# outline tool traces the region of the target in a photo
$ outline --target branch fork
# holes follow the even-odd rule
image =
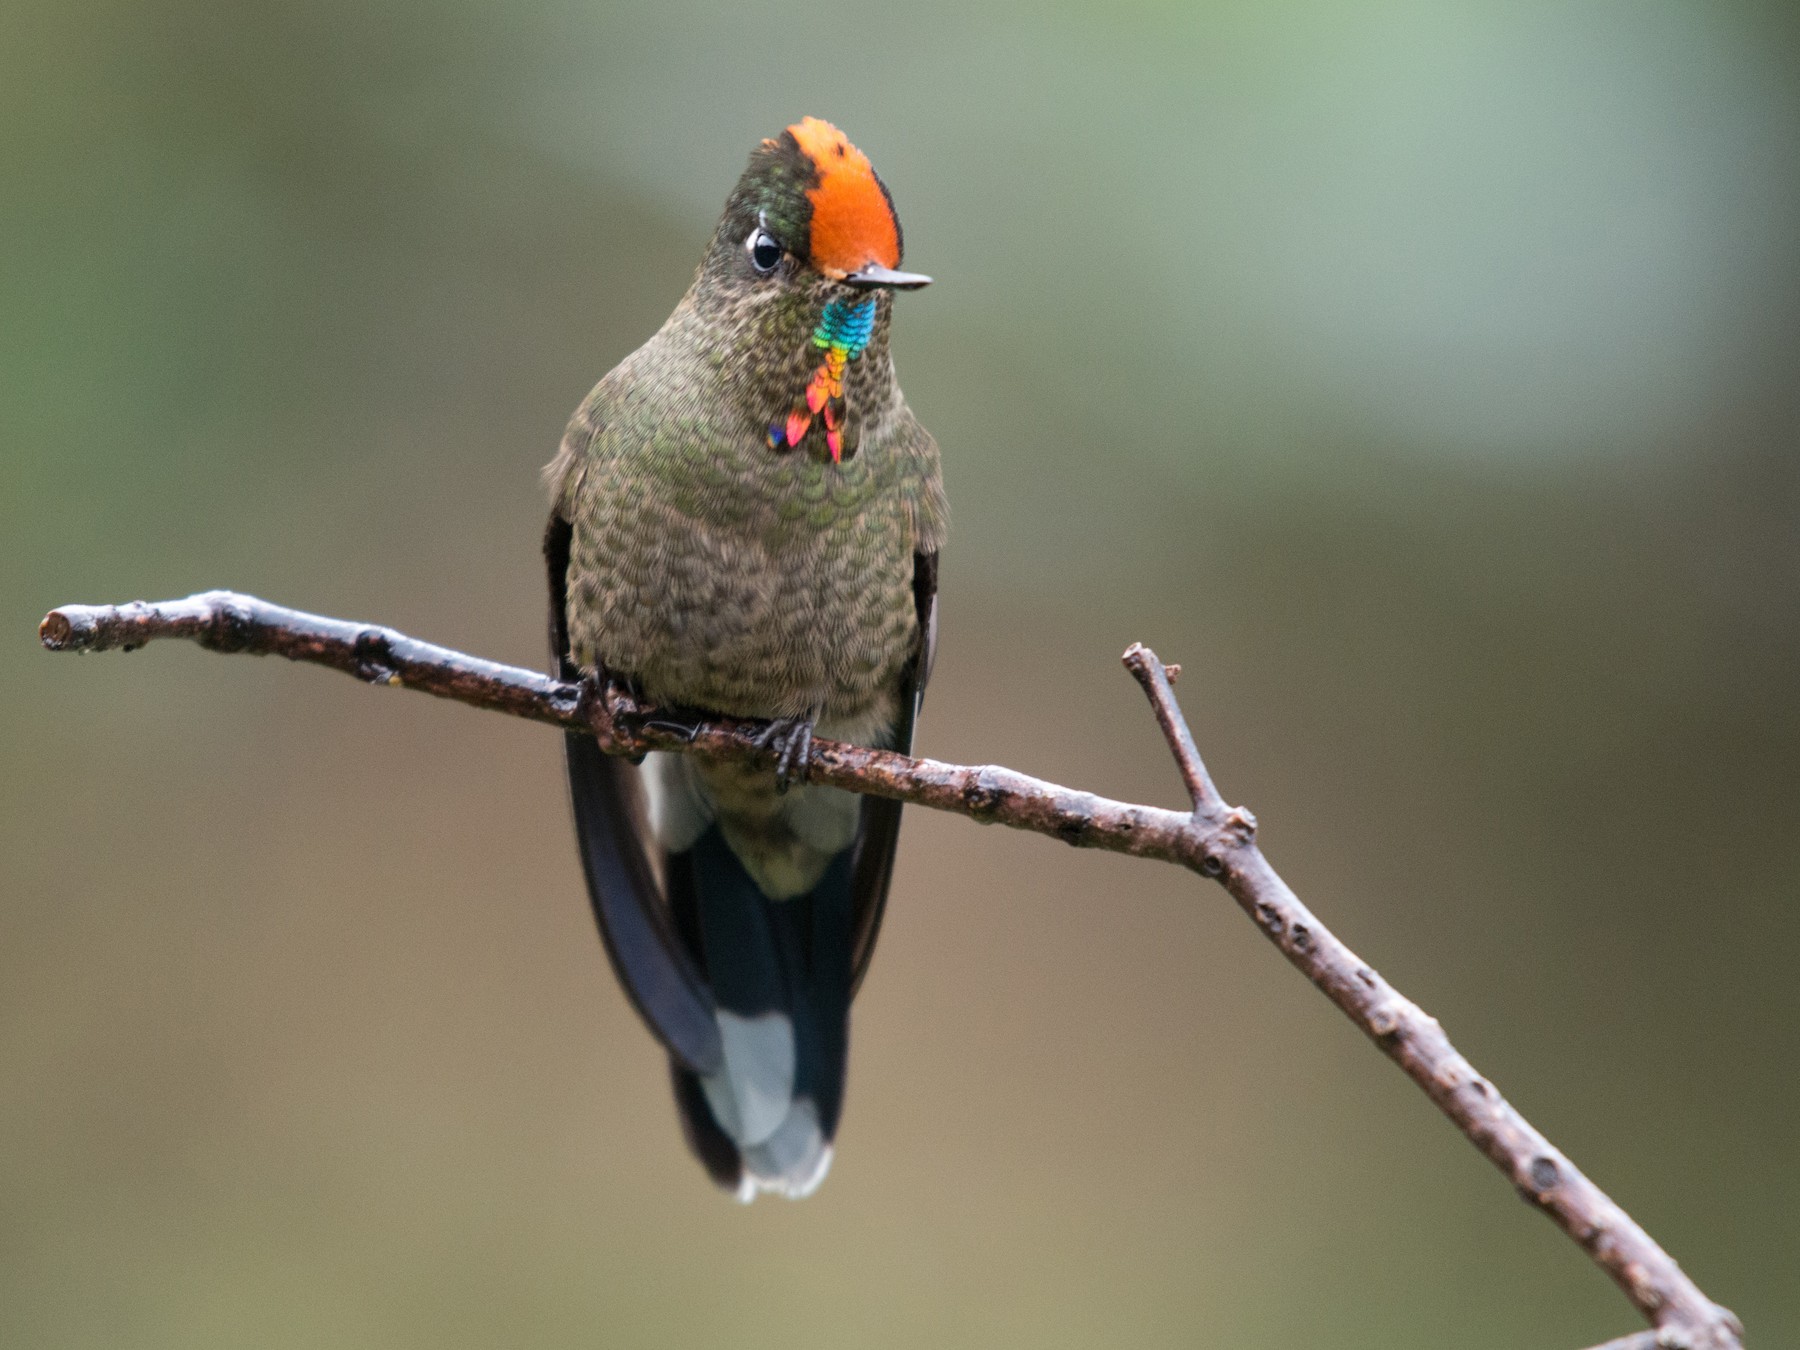
[[[1311,913],[1267,862],[1256,842],[1257,820],[1247,809],[1228,805],[1209,776],[1172,687],[1180,671],[1134,643],[1122,660],[1145,692],[1192,801],[1189,813],[1113,801],[996,766],[961,766],[828,740],[813,740],[809,780],[1056,837],[1073,846],[1098,848],[1171,862],[1218,881],[1286,958],[1362,1030],[1508,1178],[1521,1196],[1544,1212],[1612,1278],[1652,1327],[1592,1350],[1741,1350],[1743,1330],[1734,1314],[1708,1299],[1655,1240],[1546,1139],[1453,1047],[1437,1021],[1386,982]],[[687,751],[707,758],[773,762],[776,754],[757,740],[766,723],[708,717],[692,724],[639,699],[615,681],[566,682],[419,641],[388,628],[307,614],[234,593],[214,590],[175,601],[108,606],[66,606],[49,613],[38,631],[50,651],[132,650],[156,638],[185,638],[217,652],[271,654],[330,667],[377,686],[407,688],[571,730],[590,730],[607,753],[635,757],[654,749]]]

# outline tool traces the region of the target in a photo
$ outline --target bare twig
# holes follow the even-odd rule
[[[1210,779],[1172,689],[1181,668],[1177,665],[1163,665],[1147,647],[1134,642],[1123,655],[1123,663],[1144,689],[1191,797],[1196,815],[1211,819],[1228,811],[1224,800]]]
[[[1227,806],[1208,775],[1171,687],[1169,671],[1149,649],[1134,644],[1123,659],[1148,696],[1193,801],[1192,814],[1104,799],[995,766],[959,766],[826,740],[814,740],[810,781],[900,800],[1055,837],[1067,843],[1168,861],[1217,879],[1289,960],[1379,1046],[1501,1171],[1609,1274],[1654,1328],[1595,1350],[1740,1350],[1742,1330],[1733,1313],[1709,1300],[1652,1238],[1513,1108],[1452,1045],[1437,1022],[1391,986],[1316,919],[1272,869],[1255,843],[1256,821],[1247,810]],[[155,638],[184,637],[216,651],[275,654],[344,671],[371,683],[412,688],[475,706],[572,729],[589,728],[611,754],[675,748],[711,758],[770,761],[772,754],[753,743],[758,723],[709,718],[688,730],[676,715],[637,701],[615,686],[575,685],[411,639],[390,629],[310,615],[230,592],[215,591],[176,601],[110,606],[68,606],[51,612],[39,627],[42,644],[53,650],[129,650]]]

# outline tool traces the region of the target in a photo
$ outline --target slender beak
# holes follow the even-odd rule
[[[872,263],[842,278],[845,284],[864,289],[883,287],[898,290],[916,290],[931,283],[932,278],[926,275],[897,271]]]

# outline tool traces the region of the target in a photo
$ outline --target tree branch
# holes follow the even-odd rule
[[[1505,1100],[1449,1042],[1438,1022],[1392,987],[1316,919],[1272,869],[1255,843],[1256,821],[1248,810],[1228,806],[1211,781],[1171,687],[1172,673],[1149,649],[1135,643],[1123,660],[1146,692],[1194,804],[1191,814],[1114,801],[993,766],[960,766],[827,740],[814,740],[809,781],[899,800],[1057,838],[1069,844],[1165,860],[1219,881],[1284,956],[1378,1045],[1517,1188],[1610,1275],[1655,1329],[1611,1342],[1602,1350],[1740,1350],[1742,1329],[1732,1312],[1710,1301],[1657,1243]],[[109,606],[66,606],[45,616],[39,638],[52,651],[132,650],[155,638],[186,638],[215,651],[273,654],[332,667],[370,683],[415,689],[474,706],[571,729],[590,729],[608,753],[637,755],[653,749],[682,750],[710,758],[772,763],[773,755],[753,742],[760,723],[714,718],[691,724],[680,714],[637,701],[616,685],[571,684],[412,639],[391,629],[301,613],[233,592],[214,591],[175,601]]]

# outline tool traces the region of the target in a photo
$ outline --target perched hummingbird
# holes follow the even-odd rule
[[[618,679],[664,707],[772,720],[764,742],[779,751],[775,767],[754,769],[653,752],[639,768],[601,754],[592,736],[570,733],[565,749],[580,852],[599,927],[621,985],[670,1056],[676,1102],[690,1146],[713,1179],[747,1201],[764,1189],[804,1197],[827,1173],[844,1093],[850,1003],[875,947],[896,849],[901,805],[804,782],[812,734],[907,751],[934,651],[937,560],[948,522],[937,446],[909,409],[895,379],[887,338],[894,291],[926,286],[930,278],[900,271],[903,238],[890,196],[868,160],[834,125],[809,117],[758,145],[730,196],[691,287],[658,332],[605,376],[577,411],[546,474],[554,503],[545,541],[554,658],[565,678]]]

